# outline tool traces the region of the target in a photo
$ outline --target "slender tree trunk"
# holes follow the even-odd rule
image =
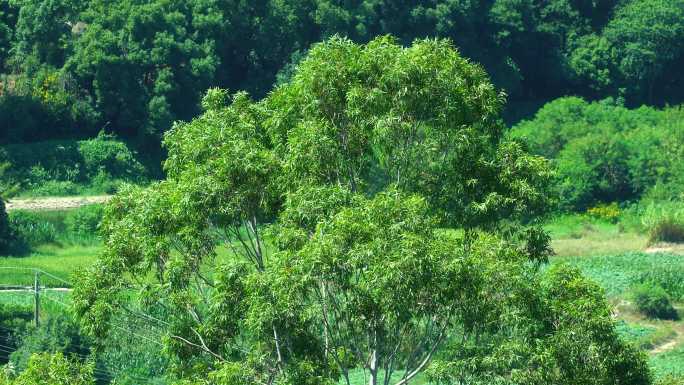
[[[369,385],[377,385],[378,363],[377,351],[375,348],[372,353],[370,364],[370,374]]]
[[[322,304],[323,316],[327,319],[328,315],[327,302],[327,293],[324,282],[321,282],[321,288]],[[327,327],[324,327],[324,334],[325,352],[325,356],[328,357],[330,351],[329,332]]]
[[[369,385],[377,385],[377,375],[379,371],[378,368],[378,363],[377,340],[377,330],[373,330],[372,349],[371,360],[370,358],[369,368],[370,374]]]

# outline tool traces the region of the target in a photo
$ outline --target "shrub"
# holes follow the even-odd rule
[[[627,147],[622,137],[614,133],[608,131],[592,133],[569,142],[557,159],[557,170],[558,174],[557,189],[562,205],[569,209],[583,210],[599,202],[614,201],[620,201],[634,198],[634,193],[630,184],[628,167],[626,160],[628,156]]]
[[[102,219],[104,210],[102,205],[88,205],[80,208],[69,213],[65,219],[65,223],[68,231],[72,234],[84,237],[94,236],[98,234],[99,225]]]
[[[666,291],[671,298],[678,301],[679,300],[684,299],[684,266],[678,263],[674,263],[676,264],[659,266],[654,268],[643,271],[637,279],[637,283],[661,287]]]
[[[101,133],[98,137],[94,139],[79,142],[79,152],[83,159],[86,176],[90,181],[100,174],[108,175],[112,178],[120,178],[134,181],[138,181],[143,178],[145,174],[145,170],[143,166],[135,157],[135,153],[131,151],[125,143],[116,140],[115,137]]]
[[[99,170],[101,171],[92,179],[91,184],[93,190],[103,193],[110,194],[115,194],[124,181],[120,179],[114,179],[110,174],[103,170]]]
[[[11,370],[0,372],[0,385],[35,385],[39,384],[62,385],[95,385],[96,381],[94,374],[94,366],[92,362],[82,362],[76,359],[70,360],[60,353],[53,354],[45,353],[35,353],[30,358],[26,370],[14,378],[14,374]]]
[[[34,188],[29,191],[27,195],[38,197],[70,196],[77,195],[80,190],[79,186],[75,183],[71,181],[48,180]]]
[[[20,345],[22,337],[31,326],[33,318],[33,311],[31,307],[14,304],[5,303],[0,305],[0,336],[1,344],[13,351]],[[4,354],[0,356],[0,363],[6,363],[10,355]]]
[[[16,240],[14,246],[12,247],[15,252],[25,250],[26,248],[56,241],[57,237],[57,230],[53,224],[42,219],[34,213],[23,211],[14,211],[9,216],[9,220],[10,226],[16,235]]]
[[[56,353],[62,353],[68,356],[74,354],[84,357],[90,354],[89,342],[81,334],[77,323],[67,316],[61,315],[50,317],[37,328],[31,328],[22,338],[17,350],[11,354],[10,360],[16,369],[21,372],[25,370],[32,354],[45,352],[53,354]]]
[[[533,120],[521,122],[510,131],[510,136],[524,140],[533,152],[555,160],[558,176],[554,184],[561,198],[562,208],[582,211],[600,202],[605,202],[641,199],[648,195],[667,199],[680,198],[684,189],[684,111],[680,108],[668,108],[661,111],[647,106],[631,110],[609,101],[590,103],[578,98],[559,98],[540,109]]]
[[[658,286],[644,285],[638,285],[633,292],[633,297],[636,305],[639,311],[650,318],[665,319],[678,319],[678,315],[672,304],[669,296],[663,288]]]
[[[149,179],[147,171],[143,165],[137,158],[137,154],[125,143],[107,135],[101,135],[92,139],[80,141],[50,141],[17,145],[8,145],[3,148],[7,154],[7,159],[13,166],[6,177],[23,183],[21,188],[34,196],[74,195],[85,192],[102,193],[114,193],[122,181],[128,182],[143,183]]]

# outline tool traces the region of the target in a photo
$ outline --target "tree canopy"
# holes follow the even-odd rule
[[[389,36],[360,45],[338,36],[313,46],[287,81],[257,103],[246,94],[213,89],[202,100],[203,114],[190,122],[178,124],[165,135],[167,179],[146,188],[128,187],[108,204],[103,225],[105,248],[96,265],[80,275],[73,303],[88,332],[103,338],[118,311],[138,315],[166,337],[162,342],[183,384],[348,384],[351,372],[363,371],[370,385],[404,384],[420,375],[445,383],[460,383],[601,384],[605,383],[648,384],[651,379],[643,357],[617,337],[602,291],[570,268],[541,269],[549,254],[548,236],[536,228],[514,224],[546,206],[550,172],[545,159],[527,154],[521,144],[507,139],[499,117],[504,101],[480,66],[465,60],[447,40],[422,40],[405,49]]]

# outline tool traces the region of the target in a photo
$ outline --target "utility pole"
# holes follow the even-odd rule
[[[37,328],[40,323],[40,284],[39,277],[40,273],[35,271],[34,288],[34,324]]]

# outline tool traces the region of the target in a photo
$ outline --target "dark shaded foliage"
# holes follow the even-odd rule
[[[416,38],[437,37],[452,39],[463,55],[484,65],[496,85],[506,91],[513,102],[509,117],[520,116],[520,106],[576,93],[588,98],[624,97],[628,105],[676,103],[684,99],[683,41],[684,0],[583,1],[579,0],[427,0],[390,1],[386,0],[317,0],[237,2],[227,0],[149,1],[1,0],[0,5],[0,65],[9,76],[5,78],[0,106],[1,143],[90,136],[102,128],[126,137],[146,137],[152,146],[175,120],[190,120],[200,112],[200,96],[209,87],[246,90],[257,97],[265,96],[275,82],[282,83],[311,44],[338,33],[358,42],[368,42],[379,35],[392,34],[407,46]],[[2,111],[17,111],[16,116]]]

